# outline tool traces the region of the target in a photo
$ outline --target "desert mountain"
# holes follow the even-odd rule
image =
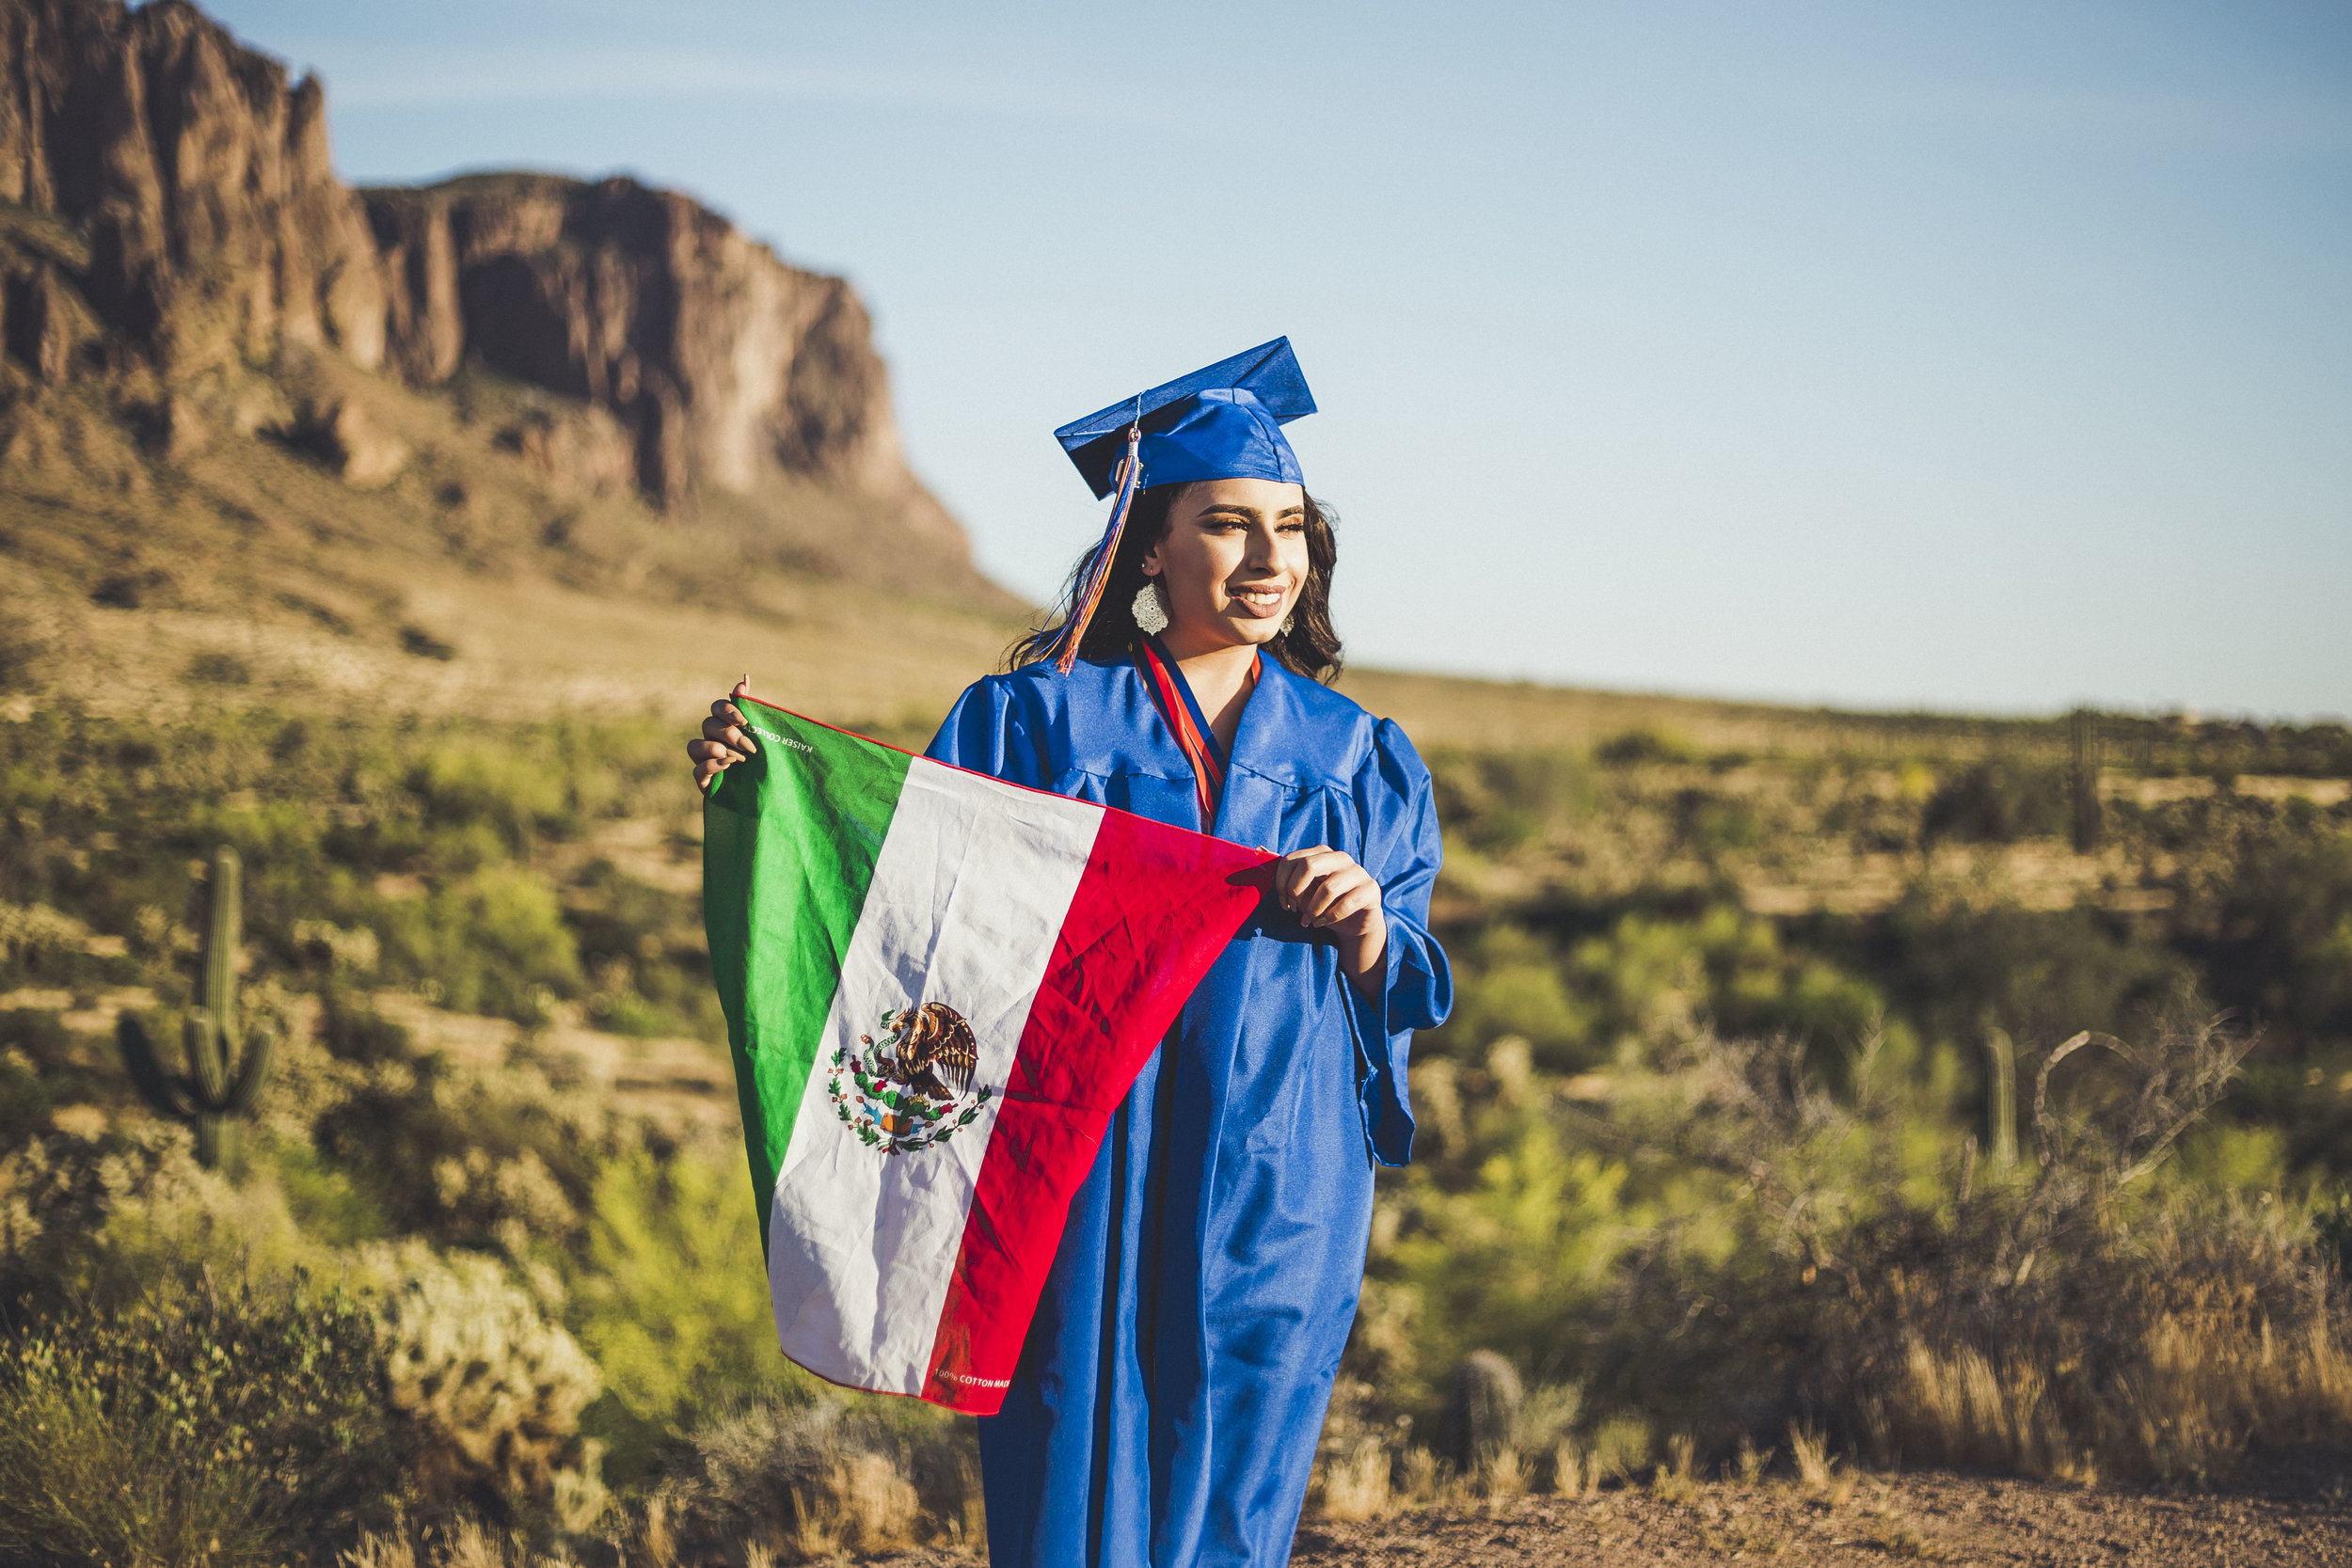
[[[396,673],[409,699],[516,684],[608,699],[643,689],[613,656],[659,646],[691,603],[700,644],[724,627],[798,667],[852,670],[867,661],[857,628],[914,602],[963,669],[1001,639],[1017,602],[977,574],[964,533],[907,468],[865,308],[846,280],[796,268],[693,198],[617,177],[592,183],[541,174],[480,174],[424,188],[346,188],[331,168],[324,86],[242,44],[184,0],[0,0],[0,685],[108,684],[149,689],[208,670],[215,684],[360,692]]]
[[[917,738],[1016,631],[1023,606],[975,571],[964,534],[907,468],[864,305],[845,280],[795,268],[691,198],[619,178],[589,182],[533,173],[476,174],[428,187],[347,188],[332,171],[326,87],[240,42],[184,0],[0,0],[0,711],[27,710],[56,692],[113,712],[262,704],[497,714],[623,707],[683,719],[746,670],[760,692],[823,716]],[[1724,744],[1754,745],[1782,726],[1771,710],[1356,671],[1347,689],[1430,743],[1577,744],[1661,719]]]

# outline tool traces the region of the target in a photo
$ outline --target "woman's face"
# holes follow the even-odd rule
[[[1164,587],[1171,622],[1163,638],[1176,657],[1186,657],[1227,646],[1265,643],[1277,636],[1305,586],[1309,573],[1304,489],[1300,485],[1259,479],[1227,479],[1192,483],[1175,499],[1166,536],[1141,560],[1142,570]]]

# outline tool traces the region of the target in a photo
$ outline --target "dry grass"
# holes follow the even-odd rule
[[[1663,1501],[1674,1502],[1686,1501],[1697,1492],[1695,1441],[1688,1433],[1678,1433],[1669,1439],[1667,1458],[1658,1465],[1653,1474],[1651,1487],[1654,1495]]]
[[[847,1454],[834,1462],[825,1474],[823,1485],[795,1492],[796,1517],[787,1540],[801,1559],[815,1560],[838,1555],[843,1551],[870,1552],[914,1544],[923,1523],[918,1494],[889,1455],[868,1451]]]
[[[2135,1338],[2122,1370],[2104,1388],[2058,1390],[2061,1374],[2029,1351],[2000,1359],[1969,1343],[1939,1348],[1914,1341],[1882,1407],[1885,1439],[1904,1456],[2091,1484],[2104,1468],[2119,1474],[2201,1479],[2234,1468],[2257,1438],[2273,1443],[2339,1440],[2352,1430],[2352,1356],[2346,1356],[2341,1326],[2317,1316],[2281,1335],[2267,1318],[2251,1318],[2234,1303],[2207,1301],[2156,1313],[2124,1331]]]
[[[1502,1502],[1523,1496],[1530,1490],[1532,1480],[1530,1467],[1517,1447],[1505,1446],[1492,1450],[1484,1457],[1475,1479],[1475,1486],[1480,1496],[1491,1502]]]
[[[389,1530],[368,1532],[338,1558],[340,1568],[557,1568],[568,1560],[537,1556],[524,1543],[469,1514],[461,1513],[450,1515],[430,1528],[416,1528],[404,1519]]]
[[[1323,1478],[1322,1516],[1341,1520],[1359,1520],[1381,1516],[1391,1510],[1391,1461],[1386,1447],[1377,1437],[1361,1438],[1343,1460],[1326,1468]]]
[[[1552,1460],[1552,1491],[1565,1498],[1589,1496],[1598,1488],[1598,1478],[1585,1461],[1584,1456],[1573,1439],[1564,1437],[1554,1447]]]
[[[1912,1560],[1944,1561],[1949,1554],[1943,1545],[1896,1512],[1888,1510],[1865,1528],[1866,1539],[1887,1556]]]
[[[1824,1494],[1833,1486],[1837,1461],[1829,1451],[1828,1439],[1820,1430],[1809,1425],[1792,1425],[1788,1432],[1791,1458],[1797,1469],[1800,1484],[1809,1491]]]
[[[1425,1449],[1416,1447],[1408,1451],[1404,1460],[1405,1483],[1404,1498],[1411,1502],[1422,1503],[1433,1500],[1439,1495],[1441,1487],[1440,1467],[1435,1456]]]
[[[758,1543],[788,1560],[814,1560],[921,1545],[971,1545],[985,1538],[985,1519],[969,1431],[915,1412],[849,1410],[828,1402],[803,1407],[758,1402],[712,1422],[692,1435],[693,1465],[656,1499],[665,1510],[657,1520],[650,1506],[639,1529],[640,1556],[650,1561],[681,1556],[691,1543]],[[658,1528],[663,1543],[658,1552],[650,1539]]]
[[[270,1561],[276,1545],[259,1479],[235,1466],[191,1465],[167,1414],[106,1412],[96,1400],[44,1385],[10,1389],[0,1423],[0,1557],[9,1561],[82,1560],[95,1562],[209,1561],[229,1567]]]
[[[1823,1495],[1838,1486],[1831,1440],[1879,1464],[1945,1464],[2086,1483],[2098,1478],[2204,1481],[2241,1465],[2257,1446],[2337,1442],[2352,1436],[2352,1302],[2287,1205],[2195,1196],[2154,1181],[2168,1153],[2231,1082],[2248,1044],[2196,1015],[2153,1017],[2135,1043],[2082,1034],[2042,1053],[2030,1075],[2032,1164],[1975,1177],[1961,1160],[1944,1190],[1901,1153],[1909,1129],[1900,1099],[1880,1093],[1867,1049],[1836,1093],[1818,1083],[1795,1048],[1696,1037],[1654,1105],[1602,1132],[1646,1138],[1740,1183],[1725,1208],[1744,1248],[1723,1264],[1683,1250],[1668,1232],[1628,1271],[1599,1366],[1641,1369],[1638,1391],[1601,1373],[1596,1399],[1667,1418],[1727,1456],[1750,1421],[1801,1416],[1788,1448],[1804,1486]]]
[[[1631,1477],[1647,1461],[1652,1450],[1652,1433],[1646,1421],[1622,1415],[1602,1422],[1592,1433],[1586,1450],[1586,1473],[1588,1488]]]
[[[414,1543],[404,1522],[388,1530],[368,1532],[338,1558],[340,1568],[421,1568]]]

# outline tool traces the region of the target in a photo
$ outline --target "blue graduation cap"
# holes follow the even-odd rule
[[[1119,467],[1131,431],[1139,430],[1140,485],[1227,478],[1260,478],[1287,483],[1304,483],[1299,465],[1279,426],[1317,409],[1287,337],[1282,337],[1122,401],[1057,430],[1054,434],[1097,498],[1108,497],[1120,484]]]
[[[1110,521],[1062,629],[1055,661],[1062,673],[1069,673],[1105,581],[1136,490],[1143,486],[1230,478],[1255,478],[1303,484],[1303,471],[1279,426],[1317,409],[1286,336],[1129,398],[1057,430],[1054,435],[1098,499],[1118,493]]]

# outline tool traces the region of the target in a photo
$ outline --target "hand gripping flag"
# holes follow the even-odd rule
[[[1112,1114],[1190,993],[1257,902],[1266,854],[1088,802],[1029,789],[910,754],[759,703],[739,699],[760,751],[718,776],[706,801],[705,913],[715,981],[727,1020],[780,1339],[786,1354],[818,1375],[850,1387],[914,1395],[970,1415],[994,1414],[1009,1385],[1075,1191],[1091,1166]]]

